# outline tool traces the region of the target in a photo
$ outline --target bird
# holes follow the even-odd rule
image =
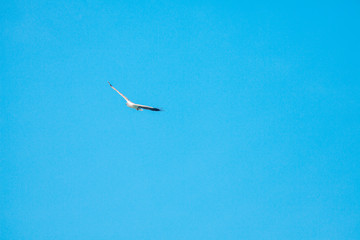
[[[112,88],[126,100],[126,105],[131,108],[136,109],[138,111],[143,111],[143,109],[154,111],[161,111],[161,109],[148,106],[144,105],[136,104],[132,102],[126,97],[121,93],[108,81],[109,84],[111,88]]]

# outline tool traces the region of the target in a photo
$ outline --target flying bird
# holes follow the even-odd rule
[[[161,111],[161,109],[148,106],[137,104],[136,104],[132,102],[126,97],[121,93],[114,87],[112,86],[110,82],[108,82],[111,88],[112,88],[123,97],[126,101],[126,105],[131,108],[135,109],[139,111],[143,111],[143,109],[154,111]]]

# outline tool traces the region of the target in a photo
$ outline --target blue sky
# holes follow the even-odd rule
[[[286,239],[360,239],[360,72],[360,29],[360,4],[355,1],[278,1],[274,2],[260,1],[249,3],[233,1],[76,1],[69,3],[34,1],[7,1],[1,6],[0,71],[1,75],[0,239]],[[107,85],[107,80],[134,102],[162,108],[164,112],[136,111],[127,107],[123,99]]]

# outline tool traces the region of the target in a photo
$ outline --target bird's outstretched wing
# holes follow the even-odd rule
[[[161,109],[148,106],[143,105],[139,105],[138,104],[139,108],[153,111],[161,111]]]
[[[130,102],[130,100],[121,93],[114,87],[113,87],[109,81],[108,82],[109,84],[111,88],[112,88],[122,96],[126,101]]]

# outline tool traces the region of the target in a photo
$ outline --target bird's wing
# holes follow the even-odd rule
[[[161,111],[161,109],[148,106],[142,105],[138,105],[139,108],[153,111]]]
[[[125,100],[130,102],[130,100],[121,93],[114,87],[109,83],[111,82],[108,82],[111,88],[112,88],[122,96]]]

